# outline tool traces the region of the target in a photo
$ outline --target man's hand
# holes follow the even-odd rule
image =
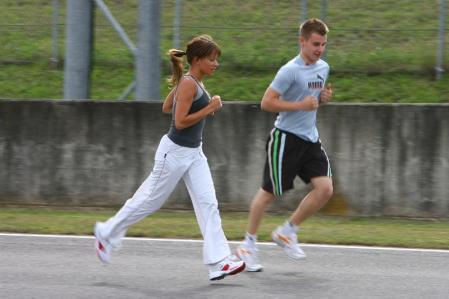
[[[328,83],[326,87],[321,90],[320,97],[320,103],[325,104],[329,102],[331,100],[333,92],[332,89],[331,83]]]
[[[305,97],[304,98],[302,101],[296,102],[300,105],[301,109],[299,110],[310,111],[318,109],[319,105],[318,99],[315,97],[310,95]]]

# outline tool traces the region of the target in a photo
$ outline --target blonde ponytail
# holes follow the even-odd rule
[[[179,82],[183,74],[184,65],[183,64],[183,56],[186,55],[186,52],[179,50],[175,49],[171,49],[168,51],[168,55],[169,55],[172,68],[172,76],[168,79],[167,80],[171,86],[176,86]]]

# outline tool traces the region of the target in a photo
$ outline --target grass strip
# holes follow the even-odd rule
[[[315,216],[305,222],[299,235],[300,241],[304,243],[317,243],[399,247],[445,249],[449,249],[449,220],[428,220],[393,218],[333,217]],[[73,210],[49,208],[1,208],[0,213],[0,232],[48,234],[92,235],[93,224],[97,221],[104,221],[113,215],[117,210],[91,209],[81,209]],[[127,236],[140,237],[171,238],[185,238],[202,239],[193,211],[182,211],[162,210],[144,219],[129,229]],[[247,217],[247,212],[221,212],[222,221],[225,232],[229,240],[241,240],[245,232]],[[270,234],[275,227],[285,221],[288,215],[268,214],[263,219],[259,232],[259,241],[271,241]]]

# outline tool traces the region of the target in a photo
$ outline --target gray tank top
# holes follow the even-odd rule
[[[177,129],[175,126],[176,93],[173,102],[172,122],[168,133],[168,137],[175,143],[181,146],[192,148],[197,147],[201,145],[202,138],[202,134],[206,119],[204,118],[195,124],[189,127],[182,129]],[[189,75],[185,75],[185,77],[190,78],[194,80],[197,86],[196,96],[193,100],[191,107],[188,114],[194,113],[202,109],[208,105],[210,100],[210,96],[207,92],[194,77]]]

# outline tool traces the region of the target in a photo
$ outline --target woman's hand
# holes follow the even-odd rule
[[[211,99],[208,106],[212,111],[209,115],[213,116],[215,112],[221,108],[222,108],[222,104],[221,97],[218,95],[214,95]]]

